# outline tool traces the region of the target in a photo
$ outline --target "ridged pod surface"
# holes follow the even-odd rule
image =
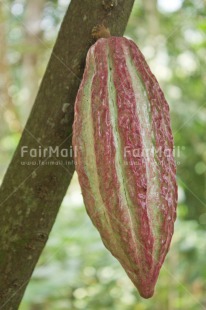
[[[134,42],[123,37],[100,38],[88,51],[85,70],[75,103],[75,118],[73,128],[73,144],[75,155],[75,163],[86,209],[93,223],[97,228],[106,247],[119,261],[143,298],[152,297],[159,272],[169,248],[174,228],[174,222],[176,218],[177,191],[176,178],[176,170],[173,155],[173,139],[170,124],[169,108],[167,103],[156,79],[150,70],[142,54]]]

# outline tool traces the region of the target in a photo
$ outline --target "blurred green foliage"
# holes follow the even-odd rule
[[[133,310],[180,309],[197,310],[206,308],[206,266],[205,261],[206,241],[206,137],[205,133],[206,123],[206,77],[205,70],[206,48],[206,14],[205,1],[179,0],[158,1],[152,0],[136,0],[132,14],[125,35],[133,39],[139,46],[163,89],[170,106],[173,132],[175,144],[179,191],[178,219],[175,226],[175,232],[172,245],[160,274],[154,297],[149,300],[142,299],[119,264],[104,247],[98,233],[91,223],[85,211],[76,175],[64,200],[47,245],[36,268],[19,310],[95,309]],[[0,131],[0,177],[2,178],[14,151],[31,108],[43,74],[62,19],[70,0],[49,1],[43,0],[34,1],[12,0],[0,4],[0,46],[4,48],[0,54],[0,71],[5,74],[0,76],[0,104],[1,114]]]

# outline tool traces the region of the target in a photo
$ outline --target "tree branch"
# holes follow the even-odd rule
[[[123,35],[132,7],[134,0],[104,0],[100,1],[94,0],[72,0],[63,22],[46,71],[31,113],[18,146],[3,181],[0,191],[0,293],[0,309],[17,309],[34,268],[45,245],[59,209],[61,203],[74,172],[74,167],[70,158],[70,166],[66,163],[64,154],[61,154],[62,149],[70,150],[73,118],[73,106],[83,71],[86,54],[91,42],[91,31],[94,26],[102,22],[110,28],[112,35]],[[38,154],[37,158],[31,158],[30,149],[38,149],[45,147],[55,147],[59,146],[61,156],[52,158],[55,164],[51,166],[51,158],[45,158]],[[27,165],[33,160],[41,160],[42,165]]]

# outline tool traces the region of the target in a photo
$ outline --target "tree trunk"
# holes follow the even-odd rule
[[[126,26],[134,0],[103,1],[91,0],[72,0],[63,22],[45,74],[34,105],[18,146],[3,181],[0,191],[0,294],[1,309],[18,309],[21,300],[34,268],[45,245],[54,222],[61,203],[74,172],[74,166],[71,157],[64,158],[63,149],[70,150],[73,118],[73,106],[83,71],[86,54],[91,42],[91,31],[94,26],[102,22],[110,28],[112,35],[122,35]],[[59,146],[60,154],[49,158],[42,156],[39,151],[34,159],[34,150],[30,153],[31,148],[38,151],[42,148],[51,147],[55,148]],[[29,165],[33,159],[36,163]],[[40,159],[42,164],[37,163]],[[50,160],[54,161],[53,166]]]

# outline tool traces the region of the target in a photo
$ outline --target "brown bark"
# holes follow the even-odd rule
[[[126,26],[134,0],[127,0],[111,1],[111,7],[108,1],[86,0],[72,0],[63,22],[45,74],[34,105],[18,146],[3,181],[0,191],[0,293],[0,301],[1,309],[17,309],[37,261],[45,245],[62,201],[74,171],[74,167],[69,157],[71,165],[67,165],[63,154],[53,159],[56,165],[43,165],[38,166],[22,165],[22,162],[29,162],[33,159],[28,152],[22,159],[21,153],[22,147],[26,146],[29,150],[33,148],[37,149],[41,146],[46,147],[50,146],[54,148],[59,145],[60,150],[65,149],[70,150],[73,118],[73,106],[78,88],[83,72],[86,53],[91,43],[91,31],[94,25],[104,22],[110,29],[112,35],[122,35]],[[42,158],[44,163],[51,162],[51,159]],[[57,165],[59,160],[63,160],[61,164]],[[39,155],[35,160],[42,159]]]

